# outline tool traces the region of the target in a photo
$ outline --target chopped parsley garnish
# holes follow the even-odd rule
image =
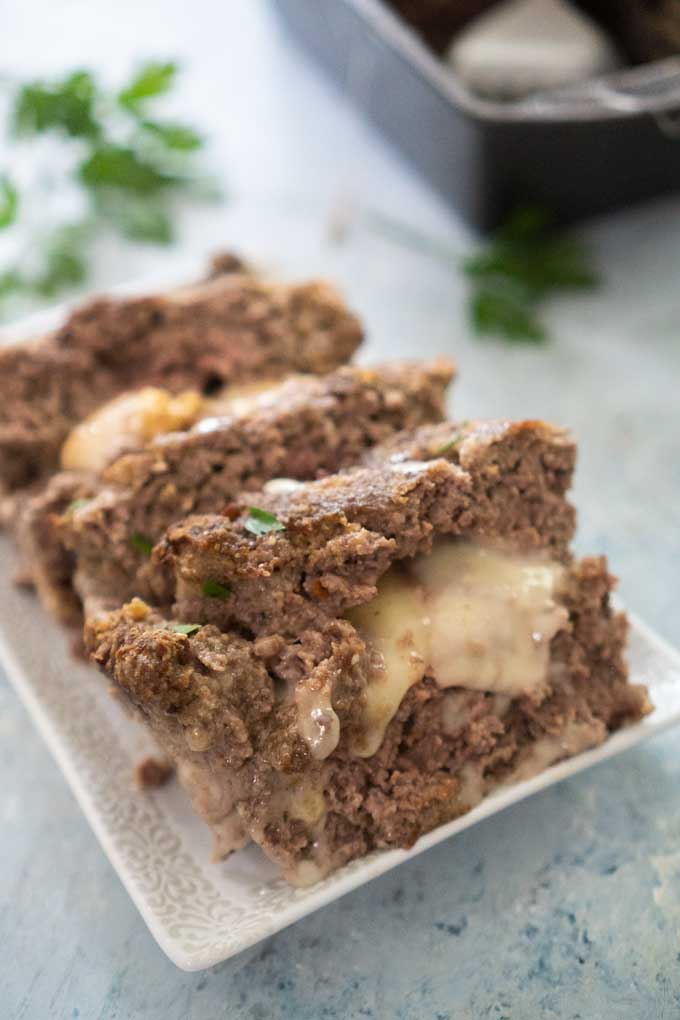
[[[130,538],[130,544],[135,550],[146,557],[150,557],[152,552],[154,543],[147,537],[140,533],[134,533]]]
[[[74,499],[68,506],[66,510],[66,515],[71,515],[77,512],[82,509],[90,503],[89,499],[78,498],[80,499]]]
[[[230,596],[231,590],[227,585],[212,579],[207,579],[202,586],[202,591],[204,595],[215,598],[226,599]]]
[[[441,447],[434,451],[434,456],[436,457],[441,456],[453,449],[455,446],[465,438],[465,433],[464,431],[470,423],[466,420],[459,423],[459,430],[452,435],[450,439],[445,442]]]
[[[251,506],[249,509],[249,515],[245,522],[244,526],[247,531],[257,536],[261,536],[273,531],[280,531],[285,530],[285,525],[273,514],[260,508]]]
[[[197,624],[177,623],[172,623],[170,629],[175,632],[182,635],[191,636],[201,629],[201,625]]]

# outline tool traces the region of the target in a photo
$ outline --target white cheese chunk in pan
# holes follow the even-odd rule
[[[512,99],[526,96],[533,92],[573,84],[613,70],[620,63],[615,48],[605,32],[589,17],[566,0],[502,0],[471,22],[453,40],[446,57],[447,63],[468,87],[491,98]]]

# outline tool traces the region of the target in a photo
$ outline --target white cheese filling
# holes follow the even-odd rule
[[[67,470],[102,470],[112,457],[127,447],[147,441],[159,434],[189,427],[202,411],[203,399],[198,392],[191,390],[174,396],[164,389],[147,387],[133,392],[127,392],[110,401],[72,429],[62,448],[61,455],[62,467]]]
[[[197,423],[201,431],[210,431],[223,426],[226,419],[246,414],[273,397],[282,386],[281,380],[267,379],[228,387],[216,397],[209,398],[192,389],[175,395],[162,388],[148,387],[124,393],[108,402],[72,429],[62,447],[61,456],[62,467],[67,470],[101,471],[118,453],[170,432],[185,430]]]
[[[528,696],[540,701],[547,691],[550,641],[568,622],[568,612],[557,600],[565,568],[556,563],[531,556],[509,554],[457,540],[443,539],[436,541],[432,553],[395,566],[380,580],[377,597],[347,614],[374,655],[366,693],[363,736],[352,749],[358,756],[374,755],[407,690],[428,674],[441,686],[489,692],[510,697]]]

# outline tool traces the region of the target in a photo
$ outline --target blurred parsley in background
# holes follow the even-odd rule
[[[560,229],[548,211],[540,207],[517,207],[474,255],[462,258],[444,241],[423,235],[417,228],[370,210],[364,217],[369,227],[396,242],[460,270],[468,282],[467,318],[477,336],[492,336],[507,343],[542,344],[550,339],[542,314],[548,300],[561,294],[591,291],[600,285],[601,279],[588,246],[577,237]]]
[[[541,343],[549,338],[540,314],[543,300],[560,293],[590,290],[599,285],[600,279],[593,266],[590,253],[585,245],[576,238],[557,230],[551,216],[543,209],[527,206],[512,213],[484,249],[463,261],[462,268],[471,285],[469,300],[469,318],[476,333],[495,335],[511,342]]]
[[[191,125],[160,119],[154,113],[155,101],[169,93],[175,84],[179,67],[173,62],[150,62],[141,67],[118,93],[106,91],[91,72],[82,69],[51,81],[35,81],[13,87],[10,103],[9,135],[17,144],[53,133],[66,143],[72,160],[62,183],[65,189],[76,187],[84,196],[84,214],[75,220],[53,225],[30,240],[27,255],[0,269],[0,300],[21,295],[44,300],[87,281],[91,247],[96,237],[106,225],[132,240],[165,245],[174,241],[173,211],[179,198],[201,199],[218,197],[214,183],[197,168],[196,155],[203,145],[203,138]],[[40,200],[35,195],[21,193],[19,183],[0,169],[0,232],[20,225],[22,212]]]

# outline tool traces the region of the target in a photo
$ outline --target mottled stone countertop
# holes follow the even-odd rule
[[[344,1018],[488,1020],[669,1020],[680,1017],[680,755],[676,731],[495,816],[211,971],[189,975],[176,970],[156,945],[102,852],[27,714],[4,679],[0,681],[1,840],[0,895],[0,1016],[14,1020],[148,1018],[152,1020],[246,1020]],[[230,243],[287,276],[323,272],[339,281],[370,327],[365,359],[450,351],[462,366],[453,401],[456,415],[545,417],[571,425],[582,446],[575,494],[580,510],[579,549],[609,554],[627,603],[671,641],[679,644],[678,583],[680,568],[680,200],[668,200],[603,219],[585,229],[607,281],[593,296],[556,302],[549,312],[554,341],[548,348],[512,348],[471,339],[464,316],[464,286],[457,271],[369,229],[361,209],[374,208],[416,224],[465,253],[473,242],[464,228],[295,50],[263,1],[156,3],[14,0],[3,6],[3,58],[11,70],[36,73],[90,62],[115,78],[140,56],[178,54],[187,67],[177,112],[201,110],[205,124],[214,126],[214,157],[224,171],[232,199],[222,210],[203,210],[186,222],[183,256]],[[101,284],[171,264],[178,255],[105,250],[97,265]],[[327,226],[334,208],[355,208],[355,223],[342,246],[329,242]]]

